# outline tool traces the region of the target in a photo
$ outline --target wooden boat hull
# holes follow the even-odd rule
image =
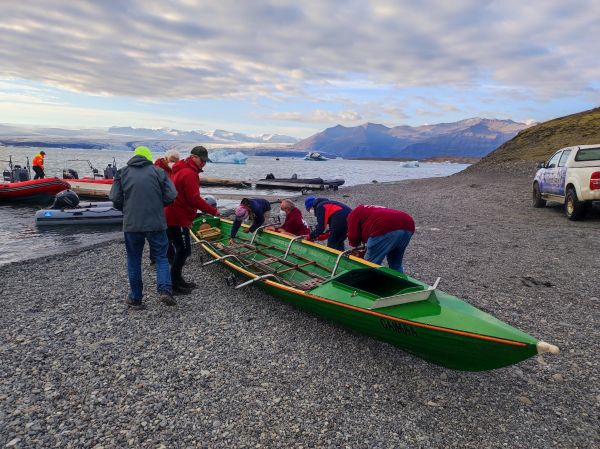
[[[556,353],[558,348],[539,342],[535,338],[444,292],[434,289],[426,300],[378,308],[372,308],[364,306],[373,303],[363,297],[365,285],[347,288],[360,273],[365,271],[385,279],[395,277],[404,282],[409,282],[428,292],[427,285],[394,271],[351,256],[343,259],[338,274],[308,290],[285,284],[279,279],[267,278],[254,282],[259,288],[297,307],[382,341],[389,343],[430,362],[452,369],[474,371],[496,369],[522,361],[539,353],[541,347]],[[322,261],[337,259],[339,252],[305,241],[292,244],[300,251]],[[271,252],[283,251],[291,238],[266,231],[258,234],[255,243],[275,247]],[[234,256],[220,261],[246,279],[254,279],[259,275],[240,265]],[[194,223],[193,231],[197,231],[200,225],[209,221],[227,235],[230,225],[228,221],[202,217]],[[201,242],[201,246],[215,259],[227,254],[227,242],[222,247],[223,251],[218,251],[219,243]],[[263,260],[269,261],[268,253]]]

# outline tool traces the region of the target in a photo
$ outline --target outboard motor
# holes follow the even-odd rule
[[[28,181],[30,178],[29,174],[27,169],[18,165],[14,165],[14,167],[12,171],[12,176],[13,182],[21,182]]]
[[[112,164],[108,164],[108,165],[104,170],[104,179],[113,179],[116,174],[117,169]]]
[[[3,180],[7,182],[13,182],[12,176],[12,172],[9,170],[4,170],[3,173]]]
[[[64,170],[63,168],[63,179],[79,179],[78,174],[78,173],[76,170],[68,168],[69,169],[65,168]]]
[[[60,192],[56,195],[53,205],[52,204],[51,209],[70,209],[75,208],[79,205],[80,200],[78,196],[74,191],[68,189]]]

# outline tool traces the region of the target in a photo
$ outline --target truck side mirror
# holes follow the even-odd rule
[[[546,165],[545,161],[538,161],[537,163],[537,167],[538,169],[545,168],[546,166]]]

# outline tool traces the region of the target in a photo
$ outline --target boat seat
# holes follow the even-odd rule
[[[321,285],[323,281],[319,279],[308,279],[308,280],[294,284],[296,287],[302,290],[311,290]]]

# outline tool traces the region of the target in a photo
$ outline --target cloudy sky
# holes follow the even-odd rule
[[[541,121],[596,107],[600,102],[600,65],[597,48],[600,37],[600,1],[588,0],[553,1],[543,0],[461,0],[445,1],[423,0],[270,0],[235,1],[157,0],[1,0],[0,5],[0,123],[72,127],[125,126],[209,130],[217,128],[254,134],[278,133],[304,137],[336,124],[351,126],[369,121],[391,126],[446,122],[477,116]]]

